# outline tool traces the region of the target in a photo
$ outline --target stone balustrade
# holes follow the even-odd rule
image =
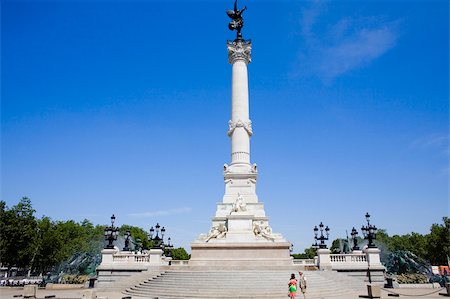
[[[366,254],[362,253],[358,254],[330,254],[330,259],[332,264],[337,263],[367,263],[367,258]]]
[[[171,260],[171,265],[174,266],[187,266],[189,262],[189,260]]]
[[[352,253],[348,254],[330,254],[329,256],[332,270],[362,270],[368,268],[368,262],[366,253]]]
[[[113,257],[113,263],[148,263],[149,261],[149,254],[147,253],[143,253],[125,252],[121,252],[118,254],[114,254]]]
[[[310,266],[316,266],[317,264],[317,259],[294,259],[293,262],[295,265]]]

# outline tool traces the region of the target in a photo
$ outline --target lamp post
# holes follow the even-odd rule
[[[105,240],[109,242],[108,243],[105,248],[108,249],[113,249],[114,247],[113,241],[117,240],[118,233],[118,229],[115,227],[114,226],[115,218],[114,213],[111,217],[111,226],[107,226],[104,231]]]
[[[315,242],[316,243],[312,245],[316,248],[323,249],[327,249],[327,247],[325,243],[325,241],[329,239],[329,232],[330,230],[328,226],[324,229],[324,224],[321,222],[319,225],[319,229],[316,225],[313,230],[314,230],[315,238],[314,236]],[[325,230],[326,238],[323,233]],[[318,235],[320,229],[320,238]],[[320,242],[318,245],[317,241],[321,241]]]
[[[128,229],[125,233],[125,245],[123,249],[123,251],[130,251],[129,245],[130,241],[131,233]]]
[[[357,237],[358,233],[356,229],[354,228],[356,227],[353,227],[351,232],[352,242],[353,240],[353,245],[352,249],[353,251],[360,250],[360,249],[357,245]]]
[[[155,227],[154,229],[153,226],[150,229],[150,234],[149,232],[150,241],[152,241],[153,245],[152,249],[153,248],[155,249],[164,247],[163,240],[165,232],[165,228],[160,226],[158,222]],[[154,238],[153,236],[156,231],[156,235]],[[160,238],[159,233],[161,233],[161,237]]]
[[[166,246],[165,245],[165,249],[167,250],[167,257],[172,257],[173,244],[172,246],[171,242],[171,238],[169,236],[168,241],[168,242]]]
[[[362,226],[361,230],[363,234],[364,238],[368,240],[368,248],[376,248],[376,246],[373,242],[376,238],[377,229],[375,225],[370,224],[370,216],[368,212],[367,212],[365,216],[367,222],[367,226]]]

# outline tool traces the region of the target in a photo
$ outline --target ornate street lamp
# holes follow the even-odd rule
[[[165,232],[165,228],[160,226],[158,222],[157,224],[154,229],[152,226],[150,229],[149,238],[150,236],[150,241],[152,241],[154,250],[155,249],[160,248],[164,248],[163,239]],[[154,238],[153,236],[156,231],[156,235]],[[161,233],[161,238],[159,235],[160,231]]]
[[[130,241],[131,234],[129,230],[127,230],[124,235],[125,237],[125,248],[124,246],[123,251],[130,251],[129,245]]]
[[[319,228],[318,229],[316,225],[313,230],[314,230],[315,238],[314,236],[315,242],[315,244],[313,244],[313,247],[321,249],[326,249],[327,247],[325,243],[325,241],[329,239],[329,232],[330,230],[328,226],[324,229],[324,226],[322,222],[319,224]],[[323,233],[325,230],[326,238]],[[320,229],[320,238],[318,235]],[[318,245],[317,241],[321,241],[320,242]]]
[[[353,227],[351,232],[352,242],[353,240],[353,245],[352,249],[353,251],[357,250],[361,250],[360,249],[357,245],[357,237],[358,233],[356,229],[354,228],[356,227]]]
[[[361,230],[363,234],[364,238],[368,240],[368,248],[376,248],[376,246],[373,242],[376,238],[377,229],[375,225],[370,224],[370,216],[368,212],[367,212],[365,216],[367,222],[367,226],[362,226]]]
[[[117,240],[118,232],[118,230],[115,226],[114,228],[114,223],[116,218],[113,213],[113,215],[111,217],[111,226],[106,227],[104,231],[105,240],[109,242],[108,243],[105,247],[107,249],[113,249],[114,247],[113,241]]]
[[[167,257],[172,257],[173,244],[172,246],[171,242],[171,238],[169,236],[167,245],[165,245],[165,249],[167,250]]]

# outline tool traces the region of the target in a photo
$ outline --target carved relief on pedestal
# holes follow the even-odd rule
[[[250,137],[253,133],[252,130],[252,124],[251,120],[248,120],[247,122],[240,120],[239,120],[235,122],[231,120],[227,123],[229,124],[229,129],[227,133],[230,137],[234,131],[237,127],[242,127],[246,130]]]
[[[253,226],[253,232],[257,238],[262,237],[269,240],[274,241],[275,239],[272,233],[272,230],[269,225],[264,224],[263,220],[258,223],[259,222],[254,221]]]
[[[237,60],[244,60],[247,64],[251,62],[251,49],[252,49],[250,40],[237,40],[233,41],[229,41],[227,42],[228,54],[228,60],[230,64],[232,64]]]

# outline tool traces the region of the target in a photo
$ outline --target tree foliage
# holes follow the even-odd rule
[[[312,259],[316,256],[317,252],[317,249],[312,247],[308,248],[306,248],[303,253],[293,254],[292,253],[292,257],[294,257],[294,259]]]
[[[375,244],[383,249],[385,248],[391,253],[409,252],[421,259],[427,261],[433,265],[443,265],[447,264],[447,257],[450,257],[450,219],[447,217],[443,217],[443,224],[433,224],[430,229],[430,233],[425,235],[413,232],[409,234],[401,235],[396,235],[390,236],[385,229],[379,229],[376,235]],[[339,239],[335,239],[332,244],[332,249],[338,248]]]
[[[433,264],[436,265],[444,265],[448,263],[448,259],[450,256],[450,217],[443,217],[443,224],[433,224],[430,230],[430,234],[427,235],[426,239],[428,247],[426,251],[425,258]]]
[[[0,206],[1,221],[0,222],[0,246],[1,250],[0,259],[1,264],[9,268],[15,266],[23,268],[28,267],[34,255],[35,249],[34,251],[37,235],[37,222],[34,216],[35,210],[31,207],[31,202],[27,197],[23,197],[18,204],[9,209],[6,206],[5,202],[1,201]]]
[[[180,247],[178,248],[174,248],[172,251],[172,258],[175,260],[188,260],[190,259],[190,255],[188,254],[184,248]]]
[[[18,204],[9,209],[4,202],[0,200],[0,260],[1,264],[10,268],[14,266],[19,268],[28,269],[38,273],[44,273],[51,270],[62,263],[70,259],[73,255],[86,253],[92,255],[99,254],[103,244],[103,226],[95,226],[87,220],[77,223],[71,220],[67,221],[53,221],[48,217],[43,217],[38,219],[34,216],[35,210],[32,208],[31,201],[25,197],[20,200]],[[83,269],[79,269],[83,273]]]

